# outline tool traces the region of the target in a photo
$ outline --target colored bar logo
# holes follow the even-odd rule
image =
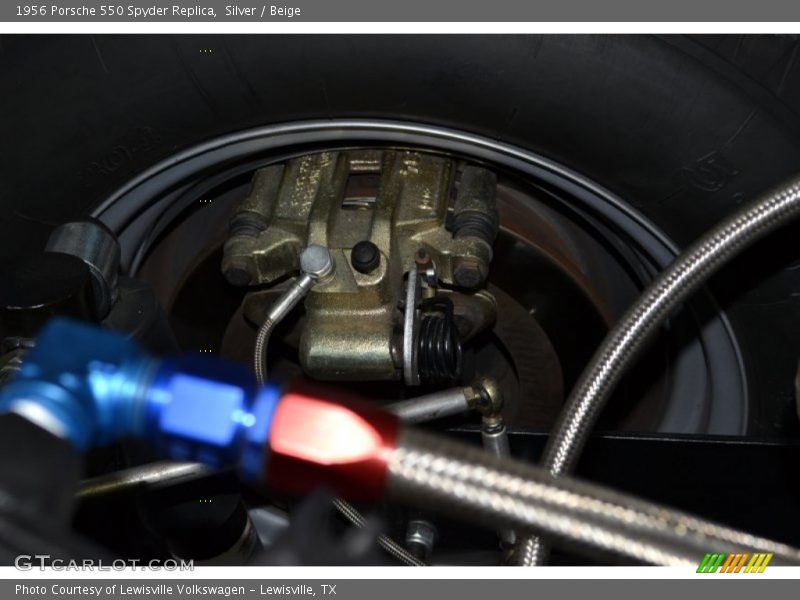
[[[720,553],[707,553],[700,563],[697,569],[696,573],[763,573],[773,556],[773,553],[734,553],[730,554]]]

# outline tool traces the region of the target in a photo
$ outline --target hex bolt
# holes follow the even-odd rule
[[[459,286],[470,289],[476,288],[482,284],[488,275],[488,269],[484,263],[478,259],[473,257],[456,257],[453,262],[453,281]]]
[[[377,246],[371,241],[365,240],[357,243],[351,250],[351,264],[355,270],[363,274],[368,274],[374,271],[380,264],[380,252]]]
[[[432,552],[437,534],[435,526],[428,521],[420,519],[410,520],[407,528],[405,541],[407,546],[412,553],[423,560],[427,560]]]
[[[243,287],[249,285],[252,280],[252,275],[250,272],[247,258],[240,256],[235,256],[227,260],[223,270],[223,274],[227,281],[233,285]]]

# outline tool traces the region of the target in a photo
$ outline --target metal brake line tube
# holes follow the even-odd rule
[[[766,193],[710,230],[684,251],[648,286],[635,304],[628,309],[600,346],[573,389],[545,447],[542,466],[556,477],[573,469],[599,414],[621,377],[669,315],[722,266],[746,247],[800,214],[800,177],[795,177],[786,183]],[[515,550],[515,563],[523,565],[541,564],[546,558],[547,549],[541,538],[534,536],[524,536]]]
[[[273,304],[258,331],[254,349],[253,365],[256,379],[261,386],[267,382],[267,347],[270,336],[274,328],[307,294],[317,281],[327,278],[333,273],[334,265],[332,258],[328,249],[317,245],[310,245],[302,252],[300,259],[301,275],[291,282],[289,287]]]
[[[416,557],[400,544],[388,536],[382,534],[377,537],[377,542],[384,551],[402,563],[408,566],[426,566],[426,563]],[[366,524],[366,520],[356,508],[348,502],[340,498],[334,498],[333,503],[334,507],[339,511],[341,515],[353,525],[359,528],[363,528]]]

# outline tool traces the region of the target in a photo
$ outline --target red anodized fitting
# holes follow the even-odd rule
[[[304,493],[319,487],[326,487],[344,498],[354,500],[376,500],[384,496],[388,460],[395,447],[399,423],[395,417],[366,404],[331,396],[330,390],[321,391],[307,388],[289,390],[280,400],[271,424],[265,473],[265,482],[268,486],[294,493]]]

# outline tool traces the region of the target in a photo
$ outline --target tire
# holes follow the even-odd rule
[[[798,40],[791,37],[710,36],[706,37],[585,36],[128,36],[6,36],[0,42],[0,128],[3,183],[0,187],[0,260],[40,250],[54,225],[91,212],[107,195],[147,167],[202,140],[256,126],[308,119],[363,117],[415,121],[467,131],[528,148],[579,172],[622,197],[683,246],[742,202],[794,173],[800,165],[800,68],[797,64]],[[800,228],[790,228],[744,255],[713,282],[742,346],[752,401],[750,431],[760,434],[797,432],[793,386],[800,346],[800,254],[796,241]]]

